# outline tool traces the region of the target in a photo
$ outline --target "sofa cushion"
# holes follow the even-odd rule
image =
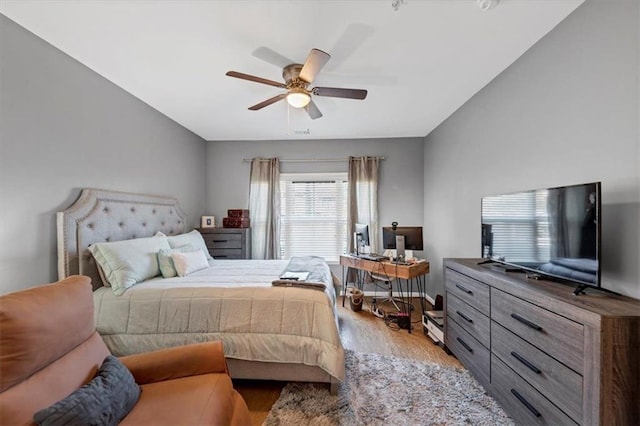
[[[87,425],[117,425],[121,419],[129,413],[140,397],[140,387],[136,384],[132,375],[129,371],[116,357],[110,355],[105,358],[95,378],[75,391],[67,397],[49,407],[35,413],[33,419],[37,424],[55,426],[80,424]]]
[[[234,390],[230,377],[226,374],[210,373],[141,385],[142,391],[139,402],[123,420],[120,425],[139,425],[143,424],[164,425],[200,425],[204,424],[225,425],[244,425],[251,424],[245,402],[239,394]]]
[[[70,351],[89,338],[95,330],[93,314],[94,310],[91,284],[89,277],[73,276],[57,283],[36,287],[22,291],[5,295],[0,298],[0,393],[14,385],[21,382]]]

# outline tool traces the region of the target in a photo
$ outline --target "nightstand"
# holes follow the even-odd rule
[[[251,228],[215,228],[196,228],[202,235],[211,256],[217,259],[251,259]]]

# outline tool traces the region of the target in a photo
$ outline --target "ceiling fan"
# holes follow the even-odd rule
[[[284,67],[282,73],[284,83],[234,71],[226,72],[228,76],[287,89],[287,92],[275,96],[248,108],[250,110],[259,110],[281,100],[286,99],[289,105],[296,108],[304,108],[312,120],[322,117],[322,114],[313,101],[310,95],[364,100],[367,95],[367,90],[329,87],[309,87],[319,72],[332,56],[314,47],[309,54],[304,64],[290,64]]]

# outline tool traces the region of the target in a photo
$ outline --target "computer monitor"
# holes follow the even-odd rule
[[[369,238],[368,225],[359,223],[356,223],[354,229],[355,233],[358,234],[358,238],[361,243],[366,246],[370,245]]]
[[[370,246],[369,238],[368,225],[359,223],[356,223],[354,227],[354,244],[353,251],[357,254],[361,254],[361,246]]]
[[[396,249],[396,243],[395,236],[404,236],[404,242],[405,240],[404,249],[411,250],[422,251],[423,249],[422,227],[402,227],[398,226],[395,231],[390,227],[383,227],[383,249]]]

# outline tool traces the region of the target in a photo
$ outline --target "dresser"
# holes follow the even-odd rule
[[[545,280],[528,279],[524,273],[492,271],[488,265],[478,265],[479,259],[444,259],[445,281],[445,345],[494,397],[517,423],[548,425],[640,425],[640,301],[589,288],[586,295],[573,296],[574,286]]]
[[[211,256],[218,259],[251,259],[251,228],[198,228],[197,230],[201,233]]]

